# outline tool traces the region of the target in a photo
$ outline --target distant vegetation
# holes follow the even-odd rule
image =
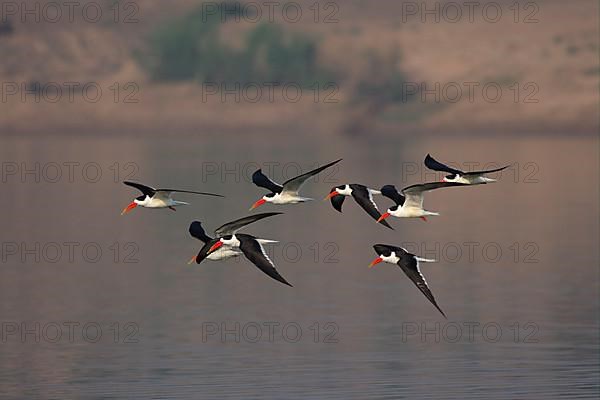
[[[412,92],[407,94],[407,88],[406,84],[408,80],[399,67],[400,59],[400,52],[396,50],[386,56],[373,51],[367,52],[366,57],[368,62],[368,66],[364,76],[359,78],[356,88],[356,93],[358,98],[376,98],[385,103],[407,102],[416,96]]]
[[[149,53],[142,57],[141,64],[148,69],[152,79],[160,81],[237,82],[242,84],[252,82],[293,82],[307,86],[330,79],[332,74],[318,64],[316,39],[304,34],[285,31],[281,26],[271,23],[259,24],[248,31],[242,41],[242,48],[236,48],[228,44],[221,34],[220,29],[223,25],[218,14],[205,14],[199,9],[190,14],[157,29],[151,36]]]
[[[11,22],[10,21],[6,21],[4,22],[0,22],[0,36],[7,35],[11,35],[13,32],[14,34],[14,28]]]

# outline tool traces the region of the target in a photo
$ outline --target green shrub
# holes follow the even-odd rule
[[[229,83],[238,82],[242,84],[252,82],[294,82],[308,87],[316,82],[324,82],[332,75],[317,63],[317,40],[301,33],[287,32],[279,25],[270,23],[259,24],[246,34],[243,49],[236,49],[227,44],[220,34],[222,23],[218,14],[203,15],[202,10],[198,9],[186,16],[157,29],[150,37],[149,46],[149,54],[140,58],[142,65],[149,70],[151,78],[158,81],[179,81],[194,80],[200,82],[222,82]]]

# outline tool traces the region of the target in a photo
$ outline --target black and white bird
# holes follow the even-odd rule
[[[136,182],[124,181],[123,184],[136,188],[142,192],[142,195],[136,198],[122,211],[121,215],[129,212],[138,206],[149,208],[168,208],[175,211],[175,206],[188,205],[189,203],[174,200],[170,197],[172,193],[187,193],[218,197],[225,197],[218,194],[202,192],[171,189],[156,189]]]
[[[383,194],[380,191],[372,189],[360,184],[345,184],[347,185],[338,186],[331,189],[330,193],[326,196],[324,200],[330,199],[333,207],[341,213],[344,200],[346,196],[352,196],[356,203],[362,207],[371,217],[390,229],[394,230],[388,223],[381,218],[382,216],[378,209],[376,204],[373,199],[373,195]]]
[[[428,153],[424,161],[425,166],[431,170],[444,172],[449,174],[442,179],[443,182],[452,182],[466,184],[470,185],[492,183],[498,180],[484,176],[487,174],[501,171],[512,166],[509,165],[499,168],[487,170],[467,172],[455,169],[436,160]]]
[[[282,185],[275,182],[262,173],[261,169],[256,170],[252,177],[253,184],[266,189],[271,192],[254,203],[250,209],[250,211],[266,203],[279,204],[294,204],[313,200],[313,199],[300,196],[299,191],[302,185],[310,178],[318,174],[324,170],[343,160],[341,159],[335,161],[303,174],[288,180]]]
[[[236,233],[242,228],[256,221],[269,217],[282,214],[283,213],[264,213],[249,216],[227,223],[215,230],[216,237],[212,238],[207,235],[202,227],[200,222],[196,221],[190,225],[189,230],[191,235],[205,243],[198,255],[192,258],[189,263],[195,262],[199,264],[205,259],[216,261],[223,260],[243,255],[265,273],[274,279],[289,286],[291,286],[277,271],[273,263],[268,256],[263,245],[269,243],[275,243],[278,241],[257,238],[251,235]]]
[[[385,262],[398,265],[403,271],[412,281],[418,288],[446,319],[447,318],[445,314],[438,305],[431,291],[428,286],[426,281],[419,268],[419,262],[435,262],[435,260],[422,258],[416,256],[410,253],[403,248],[384,244],[377,244],[372,247],[379,256],[369,264],[369,269],[381,262]]]
[[[447,187],[460,186],[466,186],[466,184],[450,182],[431,182],[433,183],[418,184],[406,187],[399,194],[394,185],[386,185],[382,187],[380,191],[382,195],[391,199],[396,205],[389,208],[377,221],[380,222],[391,216],[402,218],[420,218],[427,222],[427,216],[436,216],[440,213],[423,210],[424,192]]]
[[[217,261],[239,256],[243,254],[239,248],[235,248],[223,246],[209,255],[208,250],[222,237],[234,234],[246,226],[262,219],[283,214],[276,212],[258,214],[245,217],[227,223],[214,230],[215,238],[208,236],[202,226],[201,222],[197,221],[192,222],[189,228],[189,233],[195,238],[201,241],[205,244],[197,255],[192,258],[189,263],[195,262],[199,263],[206,258],[210,260]],[[257,239],[261,243],[277,243],[277,241],[264,239]]]

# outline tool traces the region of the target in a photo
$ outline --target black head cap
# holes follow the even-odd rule
[[[376,253],[381,256],[382,255],[387,257],[387,256],[391,255],[392,249],[391,251],[391,246],[390,246],[383,244],[377,244],[373,246],[373,247]]]

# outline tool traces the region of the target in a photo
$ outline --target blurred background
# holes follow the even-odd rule
[[[599,394],[599,142],[599,6],[597,1],[375,1],[215,2],[183,0],[159,2],[101,0],[72,2],[4,0],[0,5],[0,150],[3,221],[0,275],[0,398],[482,398],[597,398]],[[318,201],[287,207],[263,206],[260,210],[286,213],[246,228],[246,233],[281,241],[268,250],[280,273],[295,286],[291,289],[269,279],[243,258],[219,263],[185,264],[202,245],[186,232],[191,221],[201,220],[208,231],[249,213],[248,208],[265,193],[250,182],[257,167],[279,182],[338,158],[343,162],[307,183],[304,194]],[[403,186],[442,178],[421,164],[427,153],[458,168],[474,170],[512,164],[494,184],[428,193],[424,206],[441,214],[428,221],[390,219],[394,232],[377,225],[349,199],[341,215],[322,199],[333,186],[351,183]],[[422,266],[423,274],[449,320],[444,320],[397,267],[381,264],[369,271],[375,242],[401,246],[439,262]],[[137,209],[122,217],[119,212],[138,194],[121,181],[134,180],[150,185],[222,193],[225,199],[180,195],[175,198],[192,203],[176,211]],[[386,198],[375,198],[381,211],[392,205]]]

